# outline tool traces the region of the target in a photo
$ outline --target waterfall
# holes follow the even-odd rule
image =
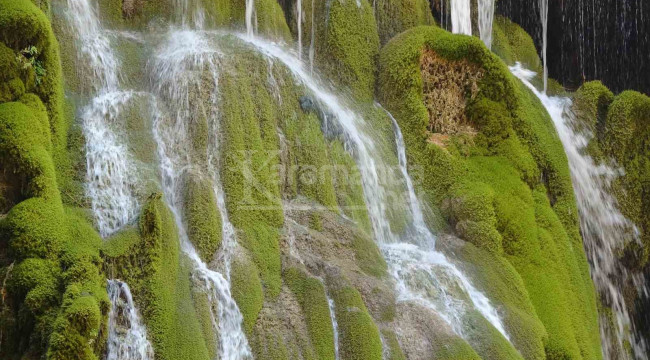
[[[471,15],[471,11],[470,0],[451,0],[451,10],[452,32],[458,34],[472,35]]]
[[[254,28],[255,25],[254,20],[255,4],[255,0],[246,0],[245,9],[245,15],[246,31],[248,36],[251,37],[255,34]]]
[[[119,229],[136,215],[138,203],[133,193],[136,178],[134,166],[130,159],[127,149],[114,130],[114,124],[119,117],[120,110],[133,94],[119,89],[118,73],[119,65],[108,38],[97,17],[96,11],[87,0],[68,0],[66,14],[68,25],[75,37],[79,52],[78,58],[86,63],[91,73],[87,82],[93,85],[94,98],[81,110],[82,127],[85,137],[86,163],[86,194],[90,200],[92,209],[101,235],[108,236]]]
[[[547,43],[548,21],[548,0],[539,0],[540,16],[542,27],[542,50],[543,70],[544,94],[547,90],[548,82],[548,74],[547,51]]]
[[[242,327],[243,317],[231,293],[230,284],[230,259],[236,244],[234,228],[228,219],[222,187],[218,174],[218,114],[217,110],[219,73],[218,66],[219,51],[209,41],[204,32],[185,30],[169,31],[167,38],[152,60],[151,75],[156,95],[164,101],[171,115],[167,116],[161,110],[161,104],[157,101],[157,111],[154,115],[154,137],[157,142],[164,193],[176,220],[182,249],[194,265],[193,275],[195,282],[206,293],[211,304],[212,323],[219,335],[219,359],[228,360],[252,359],[252,354]],[[200,166],[191,157],[192,142],[187,129],[203,115],[207,116],[209,124],[210,142],[207,150],[208,156],[207,176],[211,178],[222,220],[223,231],[222,247],[219,254],[224,274],[211,270],[200,258],[188,238],[182,215],[183,193],[183,179],[190,174],[199,176],[204,175]],[[199,96],[204,92],[209,92],[210,98],[205,104]]]
[[[153,360],[154,356],[151,344],[147,339],[147,333],[134,304],[130,289],[126,283],[118,280],[108,280],[107,290],[111,305],[108,318],[108,335],[106,360]]]
[[[297,0],[296,5],[296,19],[298,38],[298,51],[299,59],[302,60],[302,2],[301,0]],[[312,8],[312,14],[313,12],[313,6]],[[313,28],[313,23],[312,26]]]
[[[347,148],[351,150],[360,172],[364,195],[375,239],[385,256],[391,273],[396,281],[397,291],[402,301],[415,301],[441,314],[461,336],[463,332],[461,319],[468,309],[467,305],[476,310],[507,339],[509,338],[501,320],[487,298],[473,287],[465,276],[441,253],[435,250],[435,237],[429,230],[424,221],[420,205],[407,172],[404,145],[395,122],[397,145],[400,161],[400,169],[407,187],[408,203],[406,207],[410,220],[407,231],[403,234],[394,234],[387,217],[388,206],[396,197],[390,197],[389,190],[381,181],[380,172],[389,168],[382,158],[373,138],[362,131],[366,125],[363,119],[345,106],[333,95],[324,89],[307,71],[299,60],[276,45],[257,38],[239,37],[249,43],[264,55],[278,60],[286,66],[300,82],[308,88],[327,113],[333,114],[334,124],[325,124],[340,131]],[[416,276],[419,278],[426,277],[428,282],[426,286],[434,286],[441,297],[431,299],[426,289],[418,287],[411,279]],[[463,301],[463,297],[469,298],[469,304]]]
[[[311,26],[310,24],[311,37],[309,51],[309,53],[310,73],[313,73],[314,64],[315,50],[315,30],[314,19],[315,7],[314,9],[315,4],[315,0],[312,0],[311,9]]]
[[[491,49],[492,40],[493,24],[495,7],[494,0],[478,0],[478,21],[480,37],[488,49]]]
[[[338,323],[336,318],[335,309],[335,304],[333,300],[327,294],[328,307],[333,330],[333,336],[335,355],[335,360],[340,360],[339,345],[339,336]]]
[[[552,119],[568,158],[572,181],[580,217],[580,223],[584,244],[591,268],[591,276],[598,291],[606,306],[611,307],[615,329],[609,329],[607,315],[601,314],[600,324],[604,359],[616,359],[616,354],[609,344],[615,343],[619,349],[624,351],[629,343],[636,359],[644,360],[648,359],[648,346],[641,337],[635,334],[624,297],[623,286],[628,282],[634,283],[642,293],[649,293],[644,279],[630,274],[619,260],[619,252],[626,242],[626,234],[638,235],[636,228],[618,209],[616,200],[609,191],[611,181],[621,175],[621,171],[603,164],[598,164],[584,151],[589,141],[589,136],[576,132],[574,116],[570,109],[572,101],[568,98],[550,97],[536,89],[530,82],[536,73],[525,69],[518,63],[510,69],[540,100]]]

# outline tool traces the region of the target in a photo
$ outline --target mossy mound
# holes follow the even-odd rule
[[[339,342],[341,357],[345,359],[358,360],[378,360],[382,359],[382,343],[379,331],[368,311],[364,303],[358,290],[346,284],[344,279],[336,279],[337,284],[331,287],[332,297],[335,304],[335,312],[339,328]]]
[[[539,73],[543,70],[543,65],[530,35],[522,28],[517,24],[502,16],[496,16],[493,26],[493,38],[492,49],[507,65],[512,65],[516,62],[520,62],[526,68]]]
[[[83,211],[63,206],[59,186],[68,182],[67,134],[68,124],[63,108],[61,69],[57,43],[45,14],[29,0],[0,1],[0,52],[2,72],[0,79],[0,161],[11,174],[1,177],[10,190],[2,192],[3,211],[10,210],[0,221],[1,257],[0,266],[5,274],[2,308],[0,315],[1,357],[10,359],[47,357],[53,359],[96,359],[104,352],[106,319],[110,305],[106,294],[104,278],[100,270],[99,247],[102,241]]]
[[[375,10],[375,15],[381,44],[385,44],[394,36],[410,28],[421,25],[433,25],[435,24],[428,0],[378,0],[373,3]]]
[[[586,149],[596,160],[607,163],[613,159],[624,170],[624,174],[614,180],[612,186],[621,212],[641,230],[640,242],[631,241],[626,245],[624,260],[627,266],[635,270],[641,269],[647,264],[650,251],[650,216],[647,211],[650,200],[650,167],[648,142],[650,138],[648,127],[650,116],[650,98],[638,92],[626,91],[616,96],[600,82],[595,81],[586,83],[575,93],[573,107],[577,120],[577,126],[593,135]]]
[[[205,316],[209,313],[192,305],[198,303],[192,299],[200,295],[192,292],[191,274],[192,264],[182,256],[176,227],[172,214],[163,201],[160,194],[153,194],[143,207],[139,222],[138,228],[126,228],[107,240],[101,249],[105,260],[106,273],[126,281],[132,290],[138,309],[142,314],[157,358],[166,359],[209,359],[215,345],[213,336],[205,331],[206,326],[202,326],[198,315]]]
[[[539,343],[543,341],[547,358],[593,359],[601,356],[595,297],[579,232],[577,214],[566,156],[550,119],[539,101],[509,73],[507,67],[476,38],[453,35],[441,29],[430,27],[418,27],[401,34],[388,43],[380,55],[379,97],[399,122],[403,131],[410,163],[421,166],[425,173],[421,187],[434,206],[440,206],[449,221],[464,239],[495,254],[512,265],[521,278],[535,311],[525,309],[529,333],[524,335],[528,353],[540,355]],[[465,109],[470,125],[477,130],[475,134],[450,135],[443,147],[430,140],[432,135],[428,128],[430,114],[425,105],[426,78],[421,75],[422,53],[432,51],[449,61],[468,61],[480,67],[484,73],[477,85],[479,89],[474,97],[466,96]],[[544,326],[548,337],[534,325],[537,317]],[[511,333],[519,330],[509,323]]]
[[[212,184],[209,180],[191,177],[187,180],[184,206],[184,213],[187,224],[187,235],[204,262],[209,263],[221,244],[222,236],[222,229],[221,216],[218,209],[215,195]]]
[[[364,100],[371,101],[374,87],[378,51],[380,45],[378,31],[372,6],[367,0],[335,0],[333,1],[320,1],[314,2],[314,10],[310,1],[303,1],[303,11],[304,21],[302,26],[303,54],[307,55],[313,39],[314,56],[317,67],[331,78],[337,80],[339,85],[352,91],[355,95]]]

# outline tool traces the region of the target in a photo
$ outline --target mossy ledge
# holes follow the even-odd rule
[[[420,188],[436,207],[442,208],[445,216],[462,238],[510,263],[521,278],[528,298],[535,312],[528,306],[519,323],[528,317],[530,325],[526,334],[520,333],[521,327],[508,320],[506,325],[516,342],[527,342],[526,351],[539,359],[543,352],[547,359],[601,359],[595,294],[579,232],[577,213],[566,156],[552,123],[538,99],[510,74],[504,63],[488,50],[478,38],[454,35],[436,27],[418,27],[398,35],[385,46],[380,55],[378,97],[398,121],[403,131],[410,163],[421,167],[425,172]],[[465,92],[465,106],[469,124],[475,131],[457,134],[433,133],[426,128],[430,121],[430,113],[425,105],[425,86],[421,68],[422,58],[429,50],[449,61],[467,61],[480,67],[484,75],[477,83],[478,93]],[[534,325],[538,319],[543,323],[547,336]],[[440,135],[445,135],[443,143],[431,140]]]

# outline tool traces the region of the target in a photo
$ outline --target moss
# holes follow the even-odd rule
[[[261,282],[254,264],[243,256],[239,256],[231,263],[231,279],[232,295],[236,302],[244,318],[244,328],[247,334],[251,335],[259,314],[263,306],[264,298]]]
[[[433,25],[435,24],[428,0],[377,0],[373,5],[377,22],[379,36],[382,44],[386,43],[394,36],[412,27],[420,25]]]
[[[505,65],[487,50],[478,39],[452,35],[438,28],[419,27],[403,33],[387,44],[380,55],[379,98],[400,124],[405,140],[410,163],[421,166],[425,172],[422,188],[434,206],[442,206],[460,234],[467,240],[499,256],[500,251],[521,277],[535,311],[526,309],[521,321],[528,322],[526,338],[539,340],[540,332],[534,325],[535,314],[540,319],[549,336],[543,338],[547,358],[557,358],[559,353],[576,359],[600,357],[600,343],[593,286],[580,235],[576,208],[567,160],[552,123],[540,102],[519,82],[510,75]],[[445,149],[427,142],[428,113],[424,104],[423,84],[419,64],[423,49],[429,49],[451,61],[465,59],[480,66],[484,72],[476,97],[466,106],[470,122],[478,131],[473,142],[466,143],[462,152],[455,144]],[[539,357],[539,349],[533,340],[529,351]]]
[[[382,343],[378,329],[368,312],[359,292],[355,289],[346,285],[344,285],[332,290],[332,297],[335,303],[335,311],[337,320],[339,327],[339,340],[341,356],[342,358],[354,360],[378,360],[382,359]]]
[[[332,159],[332,163],[334,168],[333,175],[333,185],[336,190],[337,203],[342,212],[357,222],[362,229],[369,233],[371,232],[371,224],[368,215],[364,197],[363,189],[361,185],[361,176],[354,160],[346,151],[342,142],[335,140],[330,145],[329,153]]]
[[[594,137],[589,145],[590,153],[598,158],[602,156],[598,142],[603,140],[608,108],[614,99],[614,94],[599,81],[591,81],[583,84],[574,95],[573,100],[573,108],[579,125],[584,127],[581,130],[590,132]]]
[[[467,342],[462,339],[458,337],[454,337],[437,345],[436,354],[436,359],[447,360],[477,360],[481,358],[472,348]]]
[[[284,222],[280,195],[277,151],[278,147],[277,126],[277,115],[273,110],[271,97],[264,85],[259,83],[260,78],[266,80],[266,74],[258,74],[246,67],[244,62],[235,65],[231,73],[225,74],[221,82],[222,108],[224,116],[222,119],[223,143],[221,175],[226,195],[226,204],[230,218],[234,226],[241,230],[240,242],[249,250],[268,295],[273,297],[279,294],[281,283],[281,271],[279,243],[279,230]],[[251,68],[265,72],[266,66]]]
[[[334,342],[334,334],[331,321],[327,296],[322,282],[316,278],[310,277],[301,270],[294,268],[287,268],[283,274],[284,282],[295,295],[301,307],[307,326],[312,345],[314,349],[318,359],[327,360],[331,360],[335,358]]]
[[[494,306],[501,309],[505,315],[503,319],[506,330],[510,336],[512,343],[525,359],[545,359],[544,342],[546,331],[538,317],[530,299],[522,278],[510,262],[500,256],[478,248],[471,244],[464,244],[458,251],[454,250],[466,267],[466,271],[471,274],[476,286],[483,290]]]
[[[337,210],[336,194],[334,189],[329,160],[328,146],[321,130],[321,125],[315,114],[306,115],[300,114],[296,117],[284,120],[283,128],[286,138],[290,145],[289,150],[290,164],[298,164],[296,171],[290,171],[294,177],[291,181],[295,182],[298,193],[310,198],[333,210]]]
[[[366,273],[369,275],[377,277],[384,277],[387,273],[387,265],[381,252],[374,241],[365,234],[356,234],[352,241],[352,248],[355,254],[355,258],[359,267]]]
[[[373,97],[377,55],[380,43],[372,7],[367,0],[360,0],[360,6],[353,0],[348,1],[317,1],[313,10],[309,1],[303,1],[303,14],[305,21],[302,27],[303,32],[302,39],[311,39],[312,26],[315,36],[314,43],[316,64],[332,79],[336,79],[343,87],[348,88],[356,95],[362,99],[370,101]],[[306,48],[310,45],[310,41],[302,40]],[[314,21],[312,25],[312,12]]]
[[[543,65],[538,54],[531,36],[521,27],[507,18],[496,15],[493,30],[493,39],[492,50],[509,65],[513,65],[516,62],[520,62],[526,68],[541,73]]]
[[[381,333],[383,340],[385,349],[386,347],[388,356],[384,358],[387,360],[406,360],[406,357],[401,348],[396,335],[393,331],[389,330],[382,330]]]
[[[114,235],[102,249],[103,254],[106,258],[106,272],[127,282],[132,290],[136,303],[144,318],[157,358],[166,359],[209,359],[214,350],[214,338],[202,325],[197,316],[205,316],[205,308],[196,308],[190,283],[192,265],[189,260],[181,256],[180,245],[174,220],[172,215],[159,194],[153,194],[144,205],[139,222],[139,242],[133,229],[127,229]]]
[[[190,240],[204,262],[209,263],[220,246],[222,238],[222,229],[221,218],[217,206],[215,194],[213,190],[211,182],[207,180],[191,177],[187,180],[184,207],[184,213],[187,224],[187,233]]]
[[[37,60],[41,62],[47,73],[40,83],[32,88],[26,88],[27,91],[33,92],[41,99],[47,110],[53,146],[53,155],[54,161],[60,168],[65,165],[66,156],[65,152],[68,123],[63,114],[63,93],[58,44],[46,15],[29,0],[2,0],[0,15],[0,41],[16,52],[33,45],[40,51]]]

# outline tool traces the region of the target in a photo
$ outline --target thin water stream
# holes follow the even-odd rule
[[[391,228],[388,218],[389,207],[396,204],[389,204],[390,190],[381,181],[379,173],[389,167],[380,156],[373,138],[364,132],[365,122],[362,117],[351,110],[336,97],[322,87],[316,79],[310,75],[300,60],[277,45],[258,39],[240,35],[241,39],[249,43],[262,54],[282,62],[304,86],[309,89],[318,102],[334,117],[328,121],[336,122],[327,126],[340,131],[347,148],[351,150],[360,172],[364,194],[375,238],[383,252],[397,286],[397,291],[402,301],[416,301],[441,314],[459,334],[463,335],[463,317],[468,308],[474,308],[508,340],[509,337],[497,312],[484,295],[473,287],[468,279],[442,254],[435,250],[435,237],[426,226],[419,202],[407,171],[404,144],[397,123],[393,121],[395,132],[400,171],[406,184],[408,204],[404,207],[408,211],[409,222],[407,231],[396,235]],[[424,274],[428,280],[425,285],[411,280]],[[430,298],[427,287],[436,289],[438,296]]]
[[[108,330],[107,351],[106,360],[154,360],[154,355],[152,346],[147,337],[147,332],[135,306],[129,286],[125,283],[119,280],[108,280],[107,289],[108,295],[111,302],[111,307],[108,318]]]
[[[613,328],[609,327],[610,320],[606,314],[601,314],[600,325],[604,359],[615,359],[617,354],[626,358],[625,350],[628,346],[632,349],[635,359],[642,360],[648,359],[648,346],[642,338],[635,333],[624,296],[624,287],[626,283],[634,283],[641,294],[649,294],[645,280],[629,273],[619,259],[618,254],[627,241],[638,241],[638,230],[618,209],[617,201],[610,191],[610,184],[614,179],[622,174],[621,170],[605,164],[598,164],[586,152],[586,148],[592,135],[577,132],[576,120],[571,110],[571,102],[569,98],[548,96],[534,87],[530,81],[536,74],[517,64],[509,69],[539,98],[552,119],[568,158],[572,181],[578,207],[584,244],[591,268],[591,276],[604,304],[612,309]]]

